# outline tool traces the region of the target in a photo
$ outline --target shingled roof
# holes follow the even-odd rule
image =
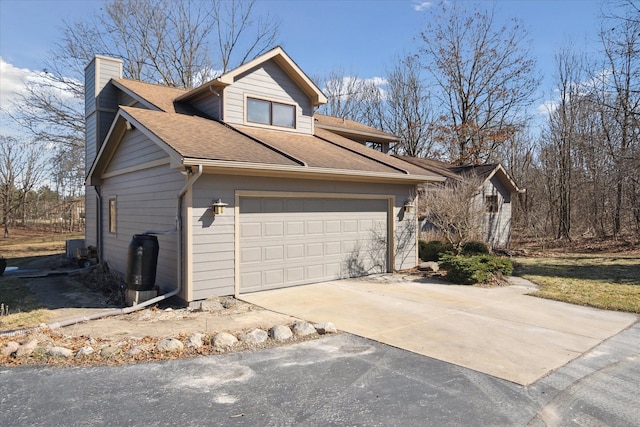
[[[349,119],[325,115],[316,113],[314,116],[315,127],[332,131],[348,138],[355,139],[359,141],[386,142],[396,142],[400,140],[397,136]]]
[[[467,177],[475,176],[485,181],[497,174],[500,179],[510,192],[525,192],[526,190],[519,188],[504,169],[500,163],[477,165],[453,165],[441,161],[430,159],[396,155],[396,157],[405,161],[421,167],[432,172],[443,176],[451,180],[460,181]]]

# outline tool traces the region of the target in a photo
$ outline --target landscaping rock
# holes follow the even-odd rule
[[[294,323],[293,328],[293,333],[298,336],[305,336],[310,335],[316,333],[316,329],[314,326],[307,322],[301,321],[302,322],[298,322]]]
[[[429,262],[423,262],[419,264],[418,269],[420,271],[425,271],[438,272],[439,270],[439,266],[437,262],[431,261],[427,261]]]
[[[204,338],[204,334],[200,333],[195,333],[188,338],[186,343],[187,347],[196,349],[202,347],[204,344],[203,340]]]
[[[184,344],[180,340],[173,338],[169,338],[161,341],[156,347],[158,351],[169,352],[179,351],[184,349]]]
[[[239,340],[233,335],[229,333],[225,332],[220,332],[213,337],[212,342],[213,345],[216,349],[221,350],[234,346]]]
[[[17,351],[20,346],[21,345],[17,342],[13,341],[8,341],[2,349],[1,354],[4,356],[8,356],[13,353]]]
[[[220,301],[218,297],[212,297],[207,299],[201,303],[201,309],[202,311],[213,312],[223,310],[224,308],[223,304]]]
[[[234,307],[238,304],[238,300],[236,298],[232,297],[220,297],[219,300],[225,309],[233,308]]]
[[[73,351],[70,349],[63,347],[59,347],[55,346],[57,347],[51,347],[46,349],[46,354],[53,357],[69,357],[73,356]]]
[[[274,325],[269,331],[269,336],[274,339],[278,341],[284,341],[289,339],[294,335],[289,327],[282,325]]]
[[[241,340],[249,343],[258,344],[263,342],[268,339],[268,335],[266,331],[257,328],[249,332],[241,335]]]
[[[91,355],[95,353],[95,350],[90,346],[85,346],[81,348],[76,352],[76,357],[86,356]]]
[[[16,356],[19,357],[27,356],[31,355],[37,346],[38,344],[38,340],[36,339],[32,339],[27,342],[20,345],[20,346],[16,351]]]
[[[100,356],[104,357],[105,358],[109,358],[115,355],[120,352],[120,348],[119,347],[110,345],[111,346],[106,346],[100,349]]]
[[[326,334],[337,333],[337,329],[332,322],[323,322],[321,323],[315,324],[314,327],[318,334],[322,335]]]
[[[136,346],[126,353],[131,356],[133,356],[146,352],[151,349],[151,345],[147,344],[142,344]]]

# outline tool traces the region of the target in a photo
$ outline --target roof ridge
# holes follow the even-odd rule
[[[370,156],[352,149],[323,137],[316,134],[314,136],[323,140],[333,145],[338,146],[346,150],[373,161],[401,172],[407,175],[410,175],[409,171],[405,169],[395,166],[391,164],[375,158],[375,157]],[[351,142],[358,143],[353,141]],[[338,136],[340,135],[335,134]],[[326,131],[329,132],[331,131]]]
[[[279,154],[284,156],[293,161],[301,165],[301,166],[308,167],[307,163],[286,152],[275,147],[265,142],[242,131],[233,126],[222,121],[213,119],[213,120],[238,133],[266,147]]]

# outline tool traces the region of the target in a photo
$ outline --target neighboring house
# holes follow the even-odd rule
[[[179,290],[179,295],[186,303],[216,295],[229,295],[415,267],[417,260],[417,217],[404,208],[420,184],[445,180],[422,168],[367,147],[360,142],[387,144],[398,138],[365,126],[335,125],[332,118],[314,116],[314,108],[326,102],[326,97],[279,46],[243,65],[193,90],[181,90],[122,78],[122,61],[98,56],[85,69],[87,190],[86,217],[86,244],[97,246],[101,260],[120,273],[125,272],[128,247],[133,235],[151,231],[158,236],[160,247],[156,283],[162,293]],[[225,205],[224,213],[214,213]]]
[[[479,178],[482,182],[475,200],[472,202],[484,207],[483,234],[485,242],[495,248],[503,248],[508,247],[511,235],[511,219],[512,215],[511,200],[519,193],[524,193],[525,189],[519,189],[513,180],[500,164],[458,166],[452,165],[436,160],[403,156],[397,157],[440,175],[446,177],[447,180],[457,181],[472,178]],[[423,232],[428,226],[428,218],[421,220],[420,228]]]

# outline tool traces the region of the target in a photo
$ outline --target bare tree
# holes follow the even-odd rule
[[[455,3],[443,2],[439,11],[434,12],[425,31],[421,33],[422,46],[420,50],[425,67],[435,80],[440,91],[435,95],[444,107],[438,122],[439,139],[450,147],[450,160],[454,163],[480,163],[490,159],[496,148],[508,140],[523,127],[525,116],[524,108],[532,104],[534,92],[539,84],[539,77],[535,72],[536,61],[530,56],[526,29],[515,19],[504,25],[496,25],[493,11],[467,10],[467,3]]]
[[[451,180],[442,185],[433,185],[425,187],[418,198],[418,212],[459,251],[464,243],[475,240],[482,240],[482,230],[485,208],[483,200],[479,195],[479,190],[483,182],[479,177],[469,176],[462,180]]]
[[[388,130],[399,137],[401,141],[393,147],[396,153],[417,157],[429,157],[438,156],[437,148],[433,136],[433,116],[429,93],[420,75],[421,67],[416,58],[410,56],[398,62],[390,72],[387,79],[387,87],[385,117]]]
[[[557,238],[571,239],[572,185],[573,187],[572,174],[573,170],[572,155],[580,133],[578,122],[586,95],[584,85],[584,68],[581,58],[573,52],[572,47],[561,49],[556,56],[557,72],[557,83],[555,88],[559,95],[557,108],[550,112],[549,129],[545,138],[548,142],[549,156],[546,160],[550,161],[548,179],[553,181],[554,191],[549,193],[556,211],[557,219]]]
[[[600,37],[604,54],[603,72],[598,74],[599,89],[596,93],[601,110],[602,123],[606,150],[614,165],[615,189],[613,224],[613,235],[618,235],[621,230],[625,199],[630,198],[632,202],[640,198],[636,180],[632,178],[634,174],[629,172],[640,169],[639,145],[640,131],[640,18],[637,5],[628,1],[628,15],[607,17],[603,21]],[[630,209],[636,221],[636,228],[640,229],[636,205]]]
[[[16,214],[21,211],[24,220],[27,196],[41,180],[43,173],[43,161],[38,148],[35,144],[27,144],[12,137],[0,136],[0,201],[2,209],[2,221],[4,238],[9,237],[9,223],[16,218]]]
[[[82,158],[84,143],[84,67],[97,53],[123,59],[123,72],[125,77],[187,89],[198,85],[231,67],[237,66],[268,49],[277,37],[279,22],[266,15],[255,19],[254,0],[243,1],[205,0],[111,0],[106,2],[97,15],[64,24],[61,40],[44,64],[44,71],[27,83],[26,91],[18,98],[10,115],[20,126],[54,153],[53,160],[57,169],[54,181],[59,183],[62,176],[66,176],[68,187],[69,177],[84,176],[83,163],[75,164],[66,160]],[[70,168],[65,171],[60,170],[63,164]]]
[[[256,18],[253,9],[256,0],[248,1],[235,0],[227,1],[216,0],[213,5],[214,20],[217,35],[218,55],[220,59],[221,72],[225,73],[231,68],[242,64],[272,47],[276,42],[280,21],[274,17],[268,14]]]
[[[337,67],[331,70],[327,76],[313,78],[319,84],[327,98],[328,102],[319,108],[319,112],[327,115],[359,121],[375,126],[377,123],[370,123],[377,120],[381,125],[379,117],[371,113],[375,111],[375,107],[370,109],[371,105],[381,102],[380,90],[374,81],[362,79],[355,72],[348,73],[342,68]],[[368,120],[362,120],[368,116]]]

